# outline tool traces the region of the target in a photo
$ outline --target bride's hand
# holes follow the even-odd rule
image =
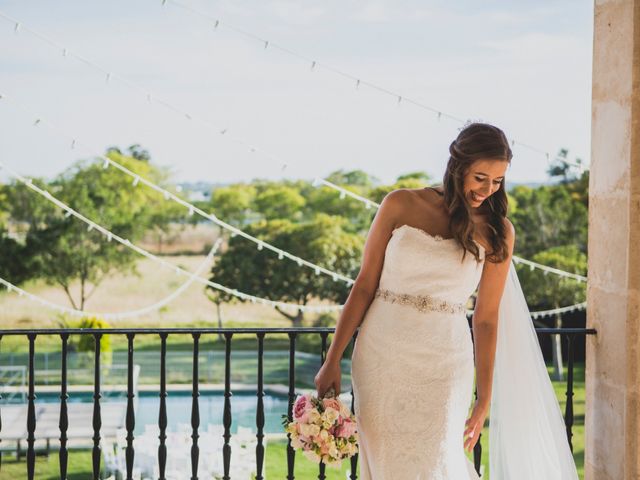
[[[475,446],[484,425],[485,420],[489,410],[489,406],[481,403],[476,400],[474,407],[470,416],[465,422],[464,441],[464,448],[469,452],[471,452]]]
[[[314,381],[317,390],[318,398],[322,398],[332,385],[334,388],[336,397],[340,394],[341,376],[341,371],[340,364],[336,362],[326,361],[319,370],[315,377]]]

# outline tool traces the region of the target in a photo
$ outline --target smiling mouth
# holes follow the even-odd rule
[[[473,199],[473,200],[477,201],[481,201],[485,199],[487,197],[479,197],[475,192],[471,191],[471,195]]]

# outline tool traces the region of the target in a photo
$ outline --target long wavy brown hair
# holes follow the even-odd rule
[[[449,229],[463,248],[463,260],[469,250],[480,262],[479,246],[473,241],[475,225],[471,218],[471,208],[465,197],[463,188],[465,176],[474,162],[480,159],[493,159],[506,161],[510,164],[513,155],[507,139],[503,131],[498,127],[485,123],[474,122],[466,125],[449,147],[450,156],[443,179],[444,203],[449,214]],[[486,261],[501,262],[509,255],[506,240],[506,217],[508,206],[505,181],[502,181],[498,190],[485,199],[478,209],[478,213],[486,215],[489,231],[487,240],[491,247],[486,256]]]

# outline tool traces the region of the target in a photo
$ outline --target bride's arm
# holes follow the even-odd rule
[[[406,204],[408,192],[400,189],[392,191],[385,196],[374,218],[366,239],[360,270],[348,297],[336,326],[336,330],[328,351],[326,361],[339,363],[345,349],[363,318],[373,298],[379,283],[386,247],[402,210]]]
[[[478,294],[472,322],[475,354],[477,397],[478,404],[488,409],[490,404],[493,372],[497,338],[499,308],[511,262],[515,240],[515,231],[511,222],[505,218],[507,228],[506,233],[506,239],[508,250],[508,256],[501,263],[485,262],[478,289]]]

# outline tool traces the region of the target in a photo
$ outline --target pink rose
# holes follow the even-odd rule
[[[293,412],[293,417],[297,420],[301,418],[305,413],[314,408],[307,393],[298,397],[294,405]]]
[[[338,399],[334,398],[324,398],[322,401],[325,409],[329,407],[334,409],[338,411],[340,411],[340,403]]]
[[[353,435],[357,432],[357,427],[356,423],[350,420],[346,419],[337,429],[336,434],[339,437],[344,438],[348,438]]]
[[[345,417],[341,417],[339,416],[336,421],[332,427],[330,427],[329,431],[334,437],[338,436],[337,432],[339,432],[340,428],[341,425],[346,421]]]

